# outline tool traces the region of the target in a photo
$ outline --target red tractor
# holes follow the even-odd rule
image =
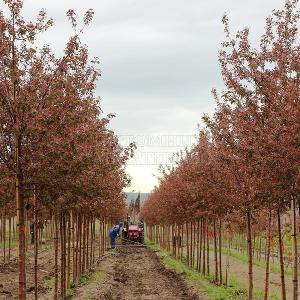
[[[129,243],[133,243],[144,244],[144,224],[142,223],[138,223],[140,224],[125,224],[127,225],[123,227],[122,234],[122,243],[124,244]]]

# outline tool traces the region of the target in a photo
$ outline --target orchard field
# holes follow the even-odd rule
[[[67,13],[71,33],[60,57],[50,46],[39,46],[39,36],[54,26],[54,22],[43,9],[32,22],[24,19],[22,12],[23,0],[3,0],[0,9],[0,299],[151,299],[203,299],[265,299],[298,300],[300,265],[298,234],[300,227],[300,88],[299,0],[286,0],[281,10],[274,10],[266,20],[264,31],[259,41],[254,44],[250,37],[250,29],[246,28],[232,33],[227,15],[223,15],[224,39],[219,52],[219,63],[225,90],[211,90],[217,104],[214,113],[203,117],[196,142],[191,149],[183,151],[174,156],[172,164],[160,167],[159,183],[142,206],[126,203],[125,189],[130,187],[131,178],[125,167],[137,148],[135,143],[121,144],[110,123],[115,114],[104,114],[95,89],[100,76],[99,59],[91,57],[83,38],[94,17],[93,9],[88,9],[81,20],[71,8]],[[116,250],[110,250],[109,231],[113,225],[126,219],[134,209],[134,219],[144,220],[145,245],[123,245],[118,240]]]

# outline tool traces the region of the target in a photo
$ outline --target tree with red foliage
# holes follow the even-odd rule
[[[159,221],[159,213],[164,216],[171,214],[167,219],[171,221],[172,217],[193,219],[201,213],[211,217],[216,216],[233,224],[233,214],[243,215],[242,222],[247,229],[249,279],[248,298],[253,300],[253,263],[252,259],[253,237],[253,222],[260,214],[261,210],[269,212],[268,228],[270,228],[272,211],[276,212],[279,245],[282,245],[281,215],[289,209],[290,203],[292,208],[293,276],[293,299],[297,299],[298,291],[297,268],[297,250],[295,205],[299,198],[299,168],[300,162],[299,129],[299,57],[298,24],[300,15],[297,11],[298,0],[286,1],[283,10],[276,11],[267,19],[266,32],[262,37],[258,48],[252,47],[249,40],[249,32],[247,28],[238,32],[232,37],[226,15],[223,19],[226,37],[219,55],[222,74],[226,89],[219,98],[216,91],[213,92],[217,101],[217,108],[213,117],[204,117],[210,136],[206,147],[203,139],[198,142],[198,156],[193,149],[179,165],[167,175],[145,205],[143,212],[144,218],[153,222]],[[281,277],[282,298],[286,300],[283,255],[282,247],[279,246]],[[160,204],[174,202],[174,207],[180,207],[176,199],[184,199],[184,213],[180,210],[173,212],[172,206]],[[268,276],[266,276],[265,300],[268,298]],[[269,245],[271,236],[269,229],[268,240]],[[171,187],[176,191],[174,196]],[[156,213],[151,212],[153,206]],[[175,181],[173,173],[177,176]]]
[[[65,212],[82,210],[85,214],[80,220],[92,217],[119,217],[123,214],[125,205],[122,195],[122,190],[130,181],[124,170],[125,163],[134,149],[134,144],[124,149],[118,143],[116,136],[106,127],[112,115],[103,118],[98,98],[94,95],[96,81],[100,74],[97,68],[98,59],[90,60],[87,47],[81,44],[80,37],[83,29],[78,28],[75,12],[70,9],[67,14],[74,31],[66,45],[63,57],[58,59],[47,46],[37,50],[35,43],[38,34],[46,30],[53,25],[52,19],[47,19],[46,12],[42,10],[38,15],[36,23],[26,22],[21,15],[23,0],[4,0],[11,14],[7,17],[0,13],[0,63],[2,67],[0,74],[0,98],[2,104],[0,108],[0,155],[1,167],[6,167],[0,190],[10,197],[6,187],[14,176],[16,196],[17,224],[19,235],[19,299],[26,299],[25,242],[25,207],[34,207],[34,222],[36,227],[40,213],[44,209],[54,213],[56,232],[56,248],[55,259],[57,263],[58,239],[58,227],[60,223],[61,251],[61,297],[64,298],[66,293],[65,282],[66,221]],[[93,19],[93,11],[88,9],[83,20],[84,27]],[[57,288],[53,296],[58,297]],[[79,233],[83,224],[79,223]],[[51,213],[43,218],[52,217]],[[87,242],[84,236],[83,243]],[[70,250],[70,241],[67,246]],[[37,247],[35,253],[37,259]]]

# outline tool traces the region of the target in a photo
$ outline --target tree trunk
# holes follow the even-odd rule
[[[209,255],[209,221],[207,221],[206,232],[206,239],[207,245],[206,249],[207,255],[206,253],[207,259],[207,274],[208,276],[210,275],[210,271],[209,260],[210,262]]]
[[[220,284],[221,286],[223,282],[222,273],[222,222],[220,218],[219,225],[219,276]]]
[[[38,220],[37,215],[37,201],[36,192],[34,188],[34,196],[33,194],[34,200],[34,275],[35,293],[35,300],[39,299],[38,298],[38,228],[37,224]]]
[[[63,285],[64,281],[63,277],[64,273],[63,271],[64,267],[64,261],[63,246],[64,242],[63,229],[63,214],[64,213],[60,212],[60,258],[61,256],[60,261],[61,261],[60,266],[60,299],[64,299],[64,293],[63,295],[64,290]]]
[[[183,258],[183,253],[184,241],[184,237],[183,239],[184,235],[184,228],[182,223],[181,228],[181,242],[180,257],[181,261]]]
[[[58,227],[57,214],[55,214],[55,220],[54,218],[55,226],[55,279],[54,296],[54,300],[58,300],[58,242],[59,244],[58,239],[59,231]]]
[[[272,217],[271,210],[269,210],[268,219],[268,224],[267,241],[266,266],[265,285],[265,287],[264,300],[268,300],[269,286],[270,262],[270,257],[271,239],[271,221]]]
[[[62,268],[63,276],[63,296],[65,300],[66,294],[66,260],[66,226],[66,214],[64,213],[62,214],[63,228],[63,243],[62,247],[63,255],[63,270]]]
[[[9,242],[8,240],[9,244],[9,247],[8,252],[9,250],[8,255],[8,259],[10,262],[11,256],[11,242],[12,234],[11,234],[12,232],[11,227],[12,227],[11,225],[12,221],[11,223],[12,218],[10,216],[9,218]]]
[[[218,266],[217,249],[217,243],[216,228],[216,224],[215,217],[213,223],[214,239],[214,253],[215,269],[215,282],[216,284],[219,280],[218,271]]]
[[[202,271],[205,276],[206,272],[206,250],[205,252],[206,248],[206,219],[204,219],[203,222],[203,250],[202,255],[203,253],[202,261],[203,259],[202,264]]]
[[[293,197],[291,202],[291,206],[292,224],[292,249],[293,269],[293,275],[292,273],[293,281],[293,300],[297,300],[298,298],[298,275],[297,252],[297,228],[296,211],[296,207],[295,198]]]
[[[193,233],[193,224],[191,221],[190,226],[190,231],[191,235],[190,242],[191,240],[190,245],[190,266],[192,269],[193,265],[193,245],[194,241],[192,240],[194,240]]]
[[[84,215],[83,220],[83,229],[82,236],[83,242],[82,246],[83,250],[82,255],[82,259],[81,274],[84,274],[85,270],[85,266],[86,258],[85,256],[86,252],[86,234],[87,236],[86,231],[86,218]]]
[[[286,293],[285,282],[284,265],[283,254],[282,243],[281,224],[280,210],[278,208],[277,211],[278,229],[279,247],[279,251],[280,267],[281,289],[282,287],[282,300],[286,300]]]
[[[226,242],[227,248],[226,262],[226,266],[225,283],[226,287],[228,287],[228,279],[229,275],[230,259],[229,261],[230,253],[230,238],[229,225],[226,226],[227,244]]]
[[[82,274],[82,217],[80,213],[79,215],[79,238],[78,236],[79,240],[79,249],[78,266],[78,273],[77,280],[79,281]]]
[[[204,231],[203,226],[203,218],[201,218],[200,229],[200,238],[199,249],[200,247],[199,252],[199,257],[198,272],[201,272],[201,267],[202,263],[201,265],[202,259],[202,244]]]
[[[248,286],[248,298],[249,300],[253,300],[253,267],[252,248],[252,241],[251,222],[251,213],[249,209],[248,208],[247,215],[247,242],[248,248],[247,246],[248,254],[248,281],[249,279]]]
[[[197,224],[197,234],[196,249],[196,270],[198,270],[199,262],[199,235],[200,223],[198,219]]]
[[[89,266],[89,222],[90,218],[88,216],[86,219],[85,229],[86,243],[86,253],[85,266],[85,270],[88,270]]]
[[[25,214],[25,206],[23,190],[23,179],[22,172],[20,168],[20,152],[19,150],[21,146],[21,140],[18,136],[16,139],[16,164],[17,172],[15,181],[16,185],[16,190],[15,188],[16,196],[17,218],[17,224],[19,240],[18,269],[19,267],[19,300],[26,300],[26,267],[25,263],[26,259],[26,237]]]
[[[187,250],[187,258],[188,266],[191,266],[189,265],[190,261],[189,246],[189,233],[188,226],[189,228],[188,223],[187,221],[186,226],[186,233],[187,247],[186,246]]]
[[[3,242],[3,261],[5,265],[6,262],[6,223],[5,208],[4,209],[2,215],[2,226]]]
[[[78,268],[79,246],[79,217],[77,213],[76,216],[76,236],[75,255],[75,261],[73,256],[73,282],[76,283],[78,282]],[[74,228],[74,223],[73,226]],[[74,248],[74,245],[73,246]]]
[[[91,260],[91,266],[95,265],[94,264],[95,250],[95,242],[96,238],[95,233],[95,217],[92,218],[91,227],[91,232],[92,236],[91,241],[91,257],[90,262]]]
[[[66,283],[67,281],[67,287],[68,289],[70,285],[71,267],[71,234],[72,220],[71,216],[72,212],[71,210],[70,213],[68,215],[68,230],[67,235],[68,239],[67,260],[67,278]]]

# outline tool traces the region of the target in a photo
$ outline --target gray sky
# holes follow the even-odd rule
[[[220,20],[224,12],[228,13],[233,31],[249,25],[254,42],[263,31],[265,18],[272,10],[285,4],[283,0],[185,0],[59,0],[25,0],[24,14],[31,18],[41,8],[45,8],[50,16],[55,19],[55,26],[41,38],[40,42],[49,44],[60,54],[70,32],[70,28],[64,14],[68,8],[74,8],[80,17],[86,9],[93,8],[96,15],[91,26],[85,31],[84,40],[88,45],[92,56],[100,57],[102,76],[96,92],[102,99],[102,107],[105,113],[114,112],[118,115],[111,125],[117,134],[150,135],[195,134],[203,113],[213,113],[214,103],[210,92],[213,87],[222,88],[217,56],[223,36],[223,27]],[[157,174],[157,166],[128,166],[128,171],[133,177],[133,184],[129,190],[149,191],[156,182],[152,174]],[[138,151],[172,151],[180,148],[164,148],[162,144],[155,148],[142,148]]]

